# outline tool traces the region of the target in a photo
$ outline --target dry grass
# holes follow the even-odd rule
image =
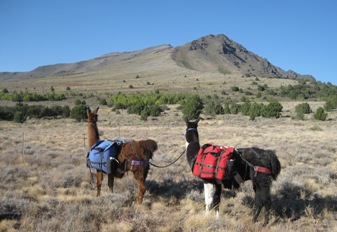
[[[262,227],[262,216],[255,225],[251,221],[254,194],[250,182],[244,184],[241,191],[234,193],[227,190],[223,192],[219,220],[213,214],[204,215],[203,208],[204,200],[202,183],[192,175],[184,156],[174,165],[163,169],[152,167],[147,180],[148,189],[142,205],[135,205],[134,198],[138,187],[131,174],[115,182],[115,193],[109,194],[105,177],[101,197],[95,197],[96,190],[86,165],[87,144],[84,138],[87,134],[86,123],[77,123],[71,119],[48,120],[30,120],[23,124],[17,124],[1,121],[0,128],[0,178],[1,182],[0,193],[0,231],[262,231],[335,231],[337,224],[337,185],[336,136],[337,114],[329,114],[329,120],[324,122],[311,120],[297,121],[287,117],[279,119],[268,119],[260,118],[251,122],[247,117],[230,115],[219,116],[215,119],[200,121],[199,132],[202,144],[211,141],[218,144],[245,147],[257,146],[276,150],[282,165],[282,170],[278,180],[272,184],[272,208],[271,221],[266,227]],[[152,162],[159,165],[166,165],[180,155],[185,146],[184,133],[186,129],[180,112],[172,105],[169,111],[161,117],[146,122],[140,121],[138,116],[128,115],[124,112],[117,114],[106,108],[101,108],[99,112],[99,128],[102,139],[106,138],[111,139],[119,137],[130,139],[139,139],[150,138],[158,141],[159,147]],[[284,103],[285,114],[291,114],[294,109],[293,103],[289,104]]]

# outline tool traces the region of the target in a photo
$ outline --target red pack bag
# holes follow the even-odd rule
[[[232,147],[221,147],[221,150],[216,169],[215,174],[215,178],[221,180],[223,180],[225,177],[227,168],[227,164],[228,162],[231,158],[234,151],[234,148]]]
[[[214,178],[221,180],[223,180],[226,174],[226,170],[227,162],[231,157],[234,150],[234,147],[225,147],[217,145],[209,144],[204,144],[200,149],[197,156],[194,166],[193,171],[193,175],[203,178],[209,179]]]

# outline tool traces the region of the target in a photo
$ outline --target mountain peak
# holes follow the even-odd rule
[[[301,75],[295,72],[285,71],[278,67],[273,65],[267,60],[249,51],[244,47],[222,34],[214,35],[208,35],[176,48],[172,56],[178,65],[194,70],[197,70],[203,72],[207,72],[242,75],[250,76],[273,77],[278,77],[294,79],[303,79],[315,81],[315,78],[309,75]]]

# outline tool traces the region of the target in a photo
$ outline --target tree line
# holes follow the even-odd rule
[[[228,102],[215,94],[201,97],[199,94],[179,93],[160,93],[159,89],[154,92],[148,93],[139,93],[125,94],[120,92],[105,99],[100,99],[100,104],[109,105],[117,114],[121,110],[126,110],[130,114],[138,114],[141,120],[147,120],[149,116],[156,117],[168,108],[166,105],[178,104],[185,118],[191,119],[196,118],[203,113],[209,116],[214,116],[222,114],[240,114],[247,116],[253,121],[256,117],[272,117],[279,118],[283,109],[282,105],[275,97],[263,103],[254,101],[244,98],[240,100],[244,103]],[[71,110],[69,106],[43,106],[39,105],[31,106],[22,103],[25,101],[58,101],[66,98],[63,94],[52,93],[41,95],[34,93],[22,92],[18,93],[16,92],[10,93],[7,89],[0,91],[0,100],[10,100],[19,102],[13,107],[0,106],[0,120],[8,120],[18,122],[23,122],[28,118],[61,117],[68,117],[73,118],[78,121],[86,120],[86,101],[76,100],[75,105]],[[314,118],[320,120],[325,120],[328,112],[337,108],[337,87],[330,84],[320,84],[308,85],[301,81],[300,84],[293,86],[281,87],[278,91],[274,92],[274,96],[279,95],[286,96],[295,99],[301,98],[306,99],[313,96],[323,98],[326,102],[324,106],[316,110]],[[298,105],[295,110],[296,114],[294,118],[303,120],[305,114],[312,113],[309,104],[305,103]],[[259,90],[262,91],[268,90],[268,86],[259,86]],[[237,89],[232,87],[232,91],[240,91]]]

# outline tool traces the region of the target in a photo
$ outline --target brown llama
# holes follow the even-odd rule
[[[142,203],[144,195],[146,191],[146,187],[145,182],[150,166],[149,165],[149,161],[158,147],[156,141],[149,139],[145,140],[141,140],[137,141],[132,140],[123,142],[120,146],[119,151],[117,158],[118,165],[112,173],[108,175],[108,185],[111,193],[113,192],[114,178],[122,178],[126,172],[131,171],[133,173],[138,185],[138,191],[136,199],[136,203]],[[98,114],[97,114],[99,107],[97,107],[93,112],[88,106],[87,110],[88,122],[88,137],[89,147],[92,148],[100,140],[97,126]],[[103,178],[103,174],[102,170],[95,169],[97,170],[97,196],[100,196],[101,189]]]

